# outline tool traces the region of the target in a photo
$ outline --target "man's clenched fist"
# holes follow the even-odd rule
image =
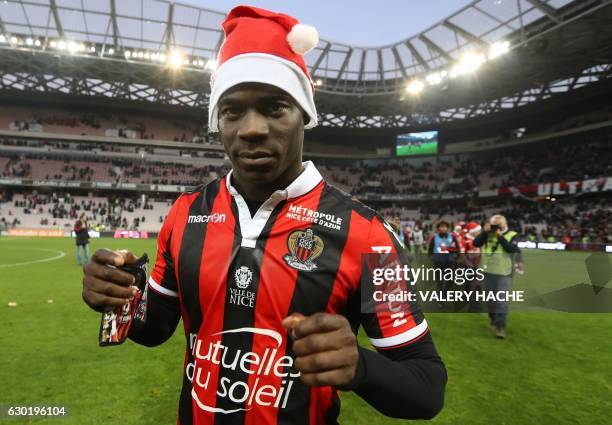
[[[136,287],[132,286],[135,282],[134,277],[130,274],[116,268],[137,261],[136,257],[130,251],[113,251],[106,249],[99,249],[94,254],[90,263],[84,267],[83,288],[82,298],[93,309],[97,311],[102,311],[106,308],[120,306],[127,304],[135,295],[137,291]]]
[[[348,321],[344,316],[322,313],[317,313],[311,316],[307,317],[294,313],[283,320],[282,324],[290,333],[294,341],[292,347],[295,357],[295,366],[301,373],[301,381],[310,386],[329,386],[344,387],[353,381],[357,370],[359,355],[357,341]]]

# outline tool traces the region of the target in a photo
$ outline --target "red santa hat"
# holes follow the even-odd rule
[[[467,223],[466,227],[467,233],[468,235],[473,236],[477,233],[481,231],[481,226],[477,223],[472,221],[472,222]]]
[[[301,24],[294,17],[250,6],[238,6],[230,11],[222,25],[225,33],[225,39],[219,52],[218,65],[211,78],[211,92],[209,104],[209,131],[218,132],[218,119],[217,104],[222,94],[230,88],[241,83],[254,82],[273,85],[289,93],[310,118],[304,128],[311,128],[317,126],[317,114],[314,102],[314,86],[305,63],[303,55],[318,45],[318,33],[314,27]]]

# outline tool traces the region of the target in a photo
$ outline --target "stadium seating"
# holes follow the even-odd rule
[[[138,199],[120,198],[73,196],[65,194],[40,195],[19,193],[12,196],[11,200],[0,201],[0,216],[5,217],[6,227],[13,227],[11,223],[17,218],[20,223],[14,227],[29,228],[56,228],[68,230],[72,229],[76,220],[84,213],[91,229],[113,231],[118,228],[151,232],[158,232],[173,200],[152,200],[142,204]]]
[[[87,113],[39,108],[15,107],[0,107],[0,129],[24,131],[34,131],[60,134],[117,137],[181,141],[186,142],[199,142],[218,143],[215,138],[204,135],[203,127],[195,125],[192,121],[173,119],[153,119],[149,116],[126,114],[119,115],[113,114]]]

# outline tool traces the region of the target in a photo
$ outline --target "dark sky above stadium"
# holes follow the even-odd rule
[[[380,1],[350,0],[312,0],[306,1],[288,0],[250,0],[242,2],[234,0],[182,0],[187,3],[215,10],[228,11],[238,4],[248,4],[290,14],[298,18],[301,22],[316,26],[322,39],[358,46],[378,46],[402,40],[431,26],[471,2],[471,0],[384,0]]]

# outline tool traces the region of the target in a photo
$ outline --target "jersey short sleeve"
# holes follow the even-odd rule
[[[155,292],[161,295],[174,298],[178,297],[178,288],[173,257],[171,250],[171,243],[174,223],[176,215],[176,211],[181,201],[180,197],[172,206],[166,218],[158,235],[157,244],[157,256],[156,261],[149,279],[149,287]]]
[[[378,350],[383,350],[395,348],[407,345],[419,339],[428,333],[428,325],[421,311],[416,302],[396,302],[378,301],[373,304],[373,309],[361,312],[361,323],[373,346]],[[394,269],[398,266],[402,267],[408,262],[402,245],[390,225],[383,220],[380,216],[376,215],[372,220],[368,240],[367,252],[371,253],[369,257],[378,263],[374,267]],[[405,282],[397,282],[391,283],[398,286],[393,288],[387,287],[387,292],[411,291],[410,285]],[[371,275],[373,265],[364,261],[361,266],[370,270],[362,270],[362,276]],[[362,281],[362,285],[367,284]]]

